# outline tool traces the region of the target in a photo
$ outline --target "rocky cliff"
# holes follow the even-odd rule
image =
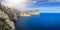
[[[27,11],[20,11],[19,14],[20,12],[19,16],[29,16],[34,15],[38,16],[40,13],[40,11],[38,10],[29,10]]]
[[[11,7],[5,6],[0,4],[0,20],[2,18],[6,20],[4,20],[8,26],[9,28],[10,26],[10,30],[15,30],[15,21],[17,21],[17,14],[16,9],[15,9]]]

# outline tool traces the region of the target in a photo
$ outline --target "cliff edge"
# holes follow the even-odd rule
[[[5,22],[8,26],[9,27],[11,27],[8,29],[12,30],[15,30],[15,21],[17,21],[17,16],[16,9],[6,6],[0,4],[0,20],[2,18],[6,20],[4,20]]]

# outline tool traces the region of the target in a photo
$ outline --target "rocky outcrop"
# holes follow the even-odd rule
[[[37,17],[40,13],[40,11],[38,10],[29,10],[27,11],[22,11],[18,12],[21,14],[18,16],[26,16],[37,15]]]
[[[10,29],[15,30],[15,21],[17,21],[17,14],[16,9],[12,8],[13,7],[9,7],[2,5],[0,7],[1,7],[0,10],[0,17],[4,19],[5,18],[6,25],[7,23],[8,25],[10,28]]]
[[[11,29],[9,23],[8,25],[9,19],[9,18],[7,14],[6,15],[3,11],[2,12],[0,8],[0,30],[5,30],[5,28],[10,29]],[[8,23],[7,21],[8,19]]]
[[[2,5],[1,8],[2,6],[2,11],[3,11],[8,15],[11,20],[15,19],[16,20],[17,20],[17,15],[16,9],[15,9],[11,7],[9,7]],[[16,17],[16,18],[15,18],[15,17]]]

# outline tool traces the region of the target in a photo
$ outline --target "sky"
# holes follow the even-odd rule
[[[31,10],[40,10],[41,13],[60,13],[60,0],[1,0],[1,3],[8,6],[13,7],[17,9],[22,11]]]

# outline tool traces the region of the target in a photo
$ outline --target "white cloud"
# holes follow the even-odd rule
[[[4,0],[6,1],[2,3],[9,6],[19,6],[23,7],[26,6],[27,0]]]
[[[37,1],[33,1],[32,3],[37,3]]]
[[[55,2],[60,2],[60,0],[48,0],[48,2],[54,2],[57,3]]]
[[[60,2],[60,0],[55,0],[56,2]]]
[[[18,9],[21,8],[25,8],[32,5],[38,1],[26,0],[4,0],[2,3],[2,4],[13,7]]]
[[[1,2],[3,4],[7,6],[17,8],[15,9],[20,9],[24,10],[25,9],[29,6],[30,6],[34,3],[36,3],[34,0],[32,3],[32,0],[5,0]]]

